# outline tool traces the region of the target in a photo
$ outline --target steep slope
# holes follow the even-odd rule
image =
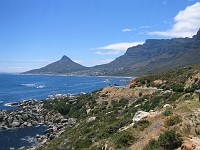
[[[86,67],[83,66],[77,63],[76,63],[66,56],[64,55],[60,60],[50,64],[46,66],[39,69],[36,69],[25,72],[22,74],[63,74],[72,72],[82,70],[86,68]]]
[[[98,70],[100,71],[98,72],[104,71],[105,74],[111,75],[128,74],[139,75],[157,72],[162,70],[166,70],[187,65],[196,63],[200,62],[200,31],[198,31],[197,35],[193,36],[193,38],[178,38],[161,40],[153,39],[146,40],[144,44],[129,48],[128,49],[125,54],[119,57],[110,63],[103,65],[95,66],[94,68]]]
[[[54,134],[61,132],[60,137],[52,136],[56,138],[50,140],[35,149],[37,150],[56,149],[73,149],[77,150],[86,149],[90,150],[107,149],[154,150],[173,150],[185,146],[185,141],[189,141],[190,144],[196,146],[196,150],[200,150],[200,105],[198,95],[194,91],[200,88],[200,64],[197,64],[186,67],[156,74],[148,75],[136,78],[130,85],[132,86],[123,87],[109,86],[91,93],[76,95],[74,99],[70,98],[57,99],[45,101],[43,107],[49,111],[54,112],[58,112],[65,116],[69,120],[76,120],[75,124],[67,124],[64,131],[62,132],[58,129]],[[57,118],[51,121],[56,122]],[[188,85],[188,81],[193,84]]]

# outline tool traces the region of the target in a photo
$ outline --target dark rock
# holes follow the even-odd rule
[[[22,119],[22,120],[27,121],[28,117],[29,118],[27,114],[23,114]]]
[[[68,119],[63,119],[62,118],[61,123],[65,123],[68,122]]]
[[[51,134],[49,137],[50,140],[53,140],[55,137],[55,135]]]
[[[10,118],[9,116],[7,120],[8,124],[11,124],[12,123],[14,118],[10,116]]]
[[[53,128],[50,128],[46,130],[45,129],[44,134],[51,133],[53,132]]]
[[[1,123],[4,119],[4,115],[0,115],[0,121]]]

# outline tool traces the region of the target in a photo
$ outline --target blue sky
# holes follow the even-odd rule
[[[144,43],[146,39],[155,38],[190,37],[196,33],[200,26],[200,0],[0,0],[0,72],[20,72],[41,67],[59,59],[64,55],[81,64],[87,66],[92,66],[109,62],[113,60],[117,57],[125,53],[126,49],[129,47]]]

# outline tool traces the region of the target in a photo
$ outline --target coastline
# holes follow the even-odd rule
[[[40,125],[46,125],[47,129],[44,134],[38,135],[34,137],[41,144],[45,143],[47,140],[51,140],[59,136],[64,133],[64,129],[68,126],[74,126],[76,123],[76,117],[72,118],[66,118],[60,114],[56,112],[52,112],[42,107],[44,101],[59,99],[70,98],[69,103],[76,106],[76,100],[76,96],[83,94],[90,93],[93,91],[101,89],[98,85],[98,89],[94,89],[90,92],[82,92],[78,91],[79,94],[48,94],[43,98],[27,98],[28,100],[21,99],[20,101],[1,101],[2,104],[14,109],[4,109],[0,110],[0,120],[1,118],[0,127],[1,131],[8,131],[10,130],[17,131],[13,129],[19,129],[23,128],[24,129],[35,126]],[[93,85],[97,85],[100,83],[105,87],[111,84],[114,86],[115,83],[121,83],[127,85],[132,78],[133,77],[126,77],[128,78],[122,77],[104,76],[77,76],[79,77],[92,77],[92,81],[94,80],[93,78],[97,77],[97,80],[99,80],[98,84],[91,82],[87,82],[88,78],[83,79],[87,79],[85,82],[89,83]],[[31,87],[33,81],[28,76],[28,80],[24,82],[23,80],[14,85],[25,87],[31,91],[33,90],[37,92],[38,91],[45,91],[41,88],[37,88],[35,85]],[[13,76],[13,81],[17,78],[13,75],[24,75],[22,74],[9,74]],[[33,84],[40,85],[47,85],[47,83],[35,83]],[[66,86],[66,82],[62,82],[66,79],[60,81],[60,83]],[[47,91],[49,86],[49,85],[45,87]],[[54,75],[59,77],[61,75]],[[115,78],[122,78],[120,79],[113,79]],[[51,83],[52,86],[56,84]],[[30,86],[23,86],[27,84]],[[60,92],[63,93],[69,93],[67,92]],[[104,77],[106,79],[100,79]],[[44,75],[38,75],[41,76],[46,76]],[[73,77],[78,77],[76,76],[70,76]],[[63,76],[68,76],[67,74]],[[80,78],[75,78],[78,79]]]
[[[48,110],[43,107],[43,102],[47,100],[52,101],[50,100],[61,99],[70,98],[70,100],[74,100],[74,101],[78,100],[75,98],[79,95],[71,94],[55,94],[45,100],[35,100],[37,99],[29,100],[25,100],[21,102],[18,102],[10,103],[10,106],[15,107],[17,108],[13,110],[0,110],[0,132],[3,131],[7,131],[12,130],[14,133],[15,129],[17,129],[38,126],[43,125],[47,126],[47,128],[44,132],[44,133],[40,135],[38,133],[35,137],[35,138],[38,143],[37,145],[33,145],[34,148],[34,146],[38,146],[45,143],[47,140],[51,140],[55,138],[60,136],[64,131],[64,129],[68,126],[74,125],[76,122],[76,118],[65,118],[64,116],[57,112],[53,112]]]
[[[130,78],[133,79],[138,77],[129,76],[131,77],[127,76],[96,76],[90,75],[92,76],[88,75],[73,75],[59,74],[26,74],[20,73],[18,74],[14,74],[17,75],[25,75],[30,76],[28,75],[33,76],[70,76],[74,77],[72,76],[81,77],[103,77],[118,78]]]

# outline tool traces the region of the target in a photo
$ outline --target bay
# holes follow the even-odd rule
[[[10,103],[24,100],[33,99],[44,99],[48,97],[48,95],[56,94],[61,93],[59,94],[64,94],[68,93],[73,94],[77,94],[83,92],[88,93],[86,92],[91,92],[107,86],[110,85],[114,85],[116,84],[122,86],[129,84],[130,78],[116,77],[106,77],[84,76],[51,76],[29,75],[22,75],[4,74],[0,74],[0,109],[13,109],[7,105]]]
[[[14,107],[10,107],[8,103],[23,101],[21,100],[36,99],[46,99],[49,95],[56,94],[66,94],[68,93],[73,94],[77,94],[82,92],[87,93],[105,87],[109,85],[113,85],[126,86],[130,82],[131,78],[117,77],[105,77],[83,76],[52,76],[32,75],[28,75],[6,74],[0,74],[0,109],[5,109],[7,110],[12,109],[16,109]],[[18,149],[23,146],[30,146],[38,144],[35,138],[36,134],[43,134],[44,130],[47,129],[47,126],[40,125],[38,126],[28,127],[19,129],[9,130],[0,131],[0,149],[9,149],[11,148]]]

